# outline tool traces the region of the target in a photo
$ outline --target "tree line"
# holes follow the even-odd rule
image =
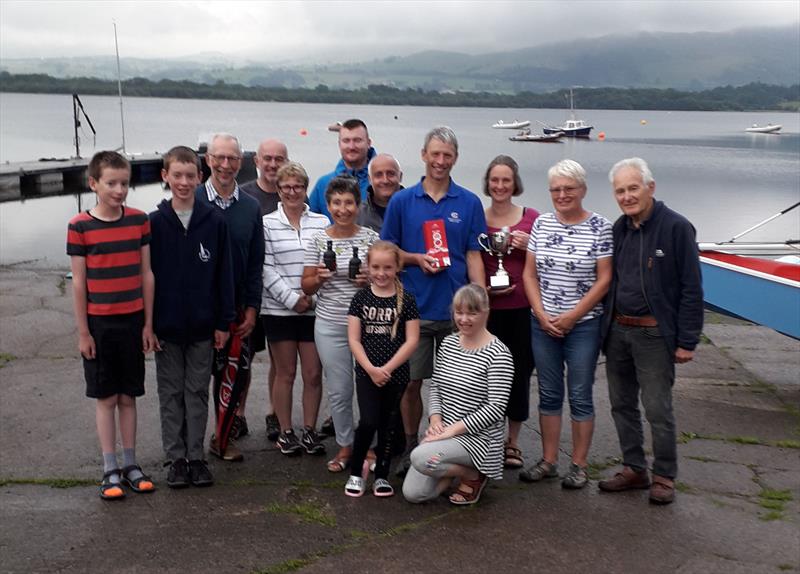
[[[414,88],[401,89],[385,85],[371,85],[355,90],[331,88],[322,83],[314,88],[254,87],[220,81],[211,84],[188,81],[152,80],[137,77],[122,82],[123,94],[129,97],[151,97],[286,102],[363,104],[370,105],[523,108],[568,108],[568,90],[545,93],[522,91],[512,95],[489,92],[437,91]],[[695,92],[664,89],[621,88],[607,87],[574,89],[575,95],[581,109],[703,111],[736,111],[771,110],[796,111],[800,109],[800,84],[785,86],[752,83],[742,86],[726,86]],[[13,74],[0,71],[0,92],[96,95],[117,95],[117,81],[87,77],[57,78],[43,74]]]

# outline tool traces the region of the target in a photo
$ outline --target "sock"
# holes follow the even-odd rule
[[[112,452],[110,453],[103,453],[104,467],[104,473],[112,471],[118,468],[118,464],[116,456],[116,453]],[[113,474],[109,480],[113,483],[120,483],[120,478],[119,474]]]
[[[135,448],[123,448],[123,467],[125,468],[136,465]],[[135,469],[131,471],[127,475],[130,480],[135,480],[143,476],[143,473],[137,469]]]

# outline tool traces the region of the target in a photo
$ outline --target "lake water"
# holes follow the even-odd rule
[[[596,127],[591,140],[568,140],[559,144],[509,142],[513,131],[490,129],[497,120],[529,119],[535,131],[539,131],[537,122],[560,123],[568,116],[566,110],[408,107],[128,98],[124,101],[127,152],[162,152],[177,144],[196,146],[201,135],[217,131],[237,133],[246,149],[254,149],[262,138],[277,137],[288,143],[290,157],[306,166],[312,181],[331,170],[339,158],[335,133],[327,132],[327,124],[357,116],[367,123],[376,150],[394,154],[402,164],[406,185],[416,182],[424,171],[418,154],[426,131],[436,125],[451,125],[460,140],[460,156],[452,174],[456,182],[479,192],[485,167],[492,158],[501,153],[513,156],[520,165],[525,191],[518,201],[541,211],[551,210],[545,171],[563,157],[579,161],[588,171],[589,191],[584,205],[614,220],[620,214],[607,181],[608,169],[619,159],[638,155],[648,160],[657,182],[656,196],[694,222],[700,241],[723,241],[800,200],[800,115],[793,113],[755,112],[686,112],[579,110],[578,116]],[[43,267],[68,267],[65,251],[66,221],[81,208],[85,209],[94,204],[92,193],[75,196],[60,196],[0,204],[0,265],[29,261]],[[46,157],[68,157],[74,153],[71,95],[0,94],[0,162],[20,161]],[[89,156],[96,150],[117,148],[122,142],[117,98],[85,96],[81,100],[99,135],[94,146],[88,127],[81,143],[82,155]],[[795,211],[746,237],[756,240],[781,240],[800,237],[800,211]],[[164,195],[159,185],[153,183],[130,190],[128,204],[150,212]],[[782,135],[745,134],[744,127],[770,122],[784,124]],[[603,142],[596,138],[601,131],[607,136]]]

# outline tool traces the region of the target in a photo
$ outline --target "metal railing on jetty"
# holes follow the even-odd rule
[[[38,197],[73,194],[88,191],[88,180],[87,171],[89,158],[67,158],[61,159],[53,158],[21,162],[8,162],[0,165],[0,202],[13,201]],[[161,181],[160,174],[162,166],[162,153],[155,152],[150,154],[127,155],[131,165],[131,186]],[[252,160],[254,152],[245,152],[239,177],[240,183],[256,178],[255,169]],[[204,179],[209,175],[208,168],[201,153]]]

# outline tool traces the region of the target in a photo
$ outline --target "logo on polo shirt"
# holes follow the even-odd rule
[[[461,222],[460,217],[458,212],[452,211],[454,212],[451,212],[448,218],[448,221],[452,223],[459,223]]]
[[[202,243],[200,243],[199,251],[198,256],[199,254],[199,259],[203,262],[207,262],[210,260],[211,256],[210,251],[204,247]]]

